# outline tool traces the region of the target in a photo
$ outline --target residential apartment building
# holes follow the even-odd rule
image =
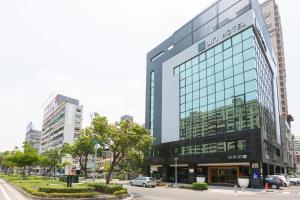
[[[72,144],[80,132],[82,125],[82,113],[83,109],[82,105],[79,105],[79,100],[78,100],[58,94],[46,107],[44,110],[43,124],[41,140],[41,152],[44,152],[45,150],[60,147],[65,143]]]
[[[26,129],[25,142],[29,143],[32,147],[36,149],[38,153],[40,150],[41,133],[41,131],[35,129],[32,122],[31,122],[27,125]]]
[[[293,119],[291,115],[289,115],[288,110],[287,92],[286,85],[286,74],[285,59],[283,37],[281,19],[278,6],[274,0],[267,0],[260,5],[262,9],[266,24],[271,40],[272,44],[273,52],[276,58],[277,65],[277,69],[278,77],[277,77],[279,104],[281,127],[281,134],[282,144],[283,152],[282,150],[284,163],[286,167],[291,169],[294,168],[294,153],[292,149],[293,144],[290,123]]]
[[[271,41],[258,0],[219,0],[206,9],[179,29],[172,35],[147,54],[146,107],[146,115],[145,124],[155,139],[155,144],[151,152],[145,158],[146,172],[167,181],[175,181],[175,166],[177,166],[177,177],[179,182],[194,182],[198,176],[204,176],[209,184],[236,184],[239,176],[249,176],[251,187],[261,187],[264,175],[285,172],[282,157],[280,122],[280,114],[278,103],[277,77],[276,58],[273,53]]]

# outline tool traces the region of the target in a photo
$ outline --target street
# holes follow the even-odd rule
[[[1,178],[0,180],[0,200],[26,200],[26,199],[20,192],[16,190],[4,181]]]
[[[279,200],[288,198],[290,200],[300,200],[300,186],[291,186],[291,187],[273,191],[274,192],[263,192],[260,190],[246,191],[244,192],[239,190],[237,193],[234,193],[233,189],[228,187],[229,188],[222,188],[224,187],[219,188],[213,187],[206,191],[196,191],[185,189],[177,189],[165,187],[147,188],[130,186],[126,186],[129,192],[129,193],[133,195],[132,199],[139,200],[186,200],[184,199],[193,200],[197,200],[201,199],[210,200],[231,200],[233,197],[234,199],[249,200],[254,198],[257,200],[267,200],[265,199]]]

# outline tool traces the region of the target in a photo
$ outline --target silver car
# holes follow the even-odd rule
[[[132,186],[141,186],[146,187],[151,186],[149,187],[154,187],[156,186],[156,182],[154,178],[150,177],[139,177],[133,180],[129,181],[129,184]]]

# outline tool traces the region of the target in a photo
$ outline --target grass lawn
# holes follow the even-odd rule
[[[26,180],[22,179],[19,175],[10,176],[6,175],[0,173],[0,177],[10,183],[20,188],[30,194],[34,196],[42,197],[63,198],[87,198],[96,197],[100,196],[104,194],[108,194],[116,196],[120,195],[127,194],[127,190],[121,185],[115,184],[110,184],[90,182],[84,184],[82,183],[73,183],[73,187],[67,187],[65,183],[60,181],[41,177],[37,176],[29,176]]]
[[[66,187],[66,183],[64,183],[58,180],[49,179],[41,177],[34,176],[30,176],[25,180],[23,180],[19,175],[9,176],[1,174],[0,173],[0,177],[10,183],[35,196],[44,197],[63,197],[61,198],[67,197],[71,197],[84,198],[93,197],[101,195],[101,193],[97,192],[95,192],[95,188],[88,186],[84,184],[73,184],[73,187],[71,188]]]

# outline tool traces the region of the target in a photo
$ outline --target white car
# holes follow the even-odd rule
[[[300,179],[299,178],[292,175],[288,175],[288,180],[289,180],[291,185],[295,185],[300,184]]]
[[[151,186],[149,187],[154,187],[156,186],[156,182],[154,178],[150,177],[139,177],[133,180],[129,181],[129,184],[132,186],[141,186],[146,187]]]
[[[286,187],[290,185],[290,181],[284,176],[286,175],[272,175],[276,177],[277,177],[281,180],[283,180],[281,181],[285,184],[282,186]]]

